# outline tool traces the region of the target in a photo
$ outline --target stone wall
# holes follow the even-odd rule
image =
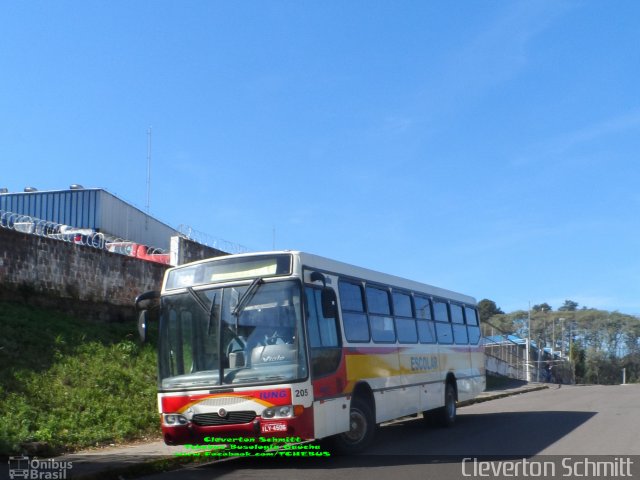
[[[59,309],[66,312],[105,321],[121,321],[135,318],[134,300],[137,295],[149,290],[159,290],[167,266],[89,247],[0,228],[0,298],[7,300],[24,301],[40,306]]]

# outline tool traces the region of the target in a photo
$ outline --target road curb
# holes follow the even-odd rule
[[[496,392],[495,394],[491,394],[464,401],[456,403],[458,407],[463,407],[475,404],[493,400],[507,397],[542,390],[550,388],[548,385],[536,385],[538,386],[524,387],[526,388],[515,389],[512,391],[506,391]]]

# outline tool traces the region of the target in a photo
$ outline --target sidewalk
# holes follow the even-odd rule
[[[462,407],[474,404],[520,394],[546,389],[548,389],[550,384],[531,382],[514,381],[506,385],[496,388],[489,389],[482,393],[477,397],[475,399],[462,402],[458,402],[458,407]]]
[[[39,459],[54,470],[66,469],[66,477],[58,477],[73,480],[116,480],[178,468],[179,466],[194,462],[193,458],[177,456],[177,452],[185,452],[184,446],[166,446],[163,441],[112,447],[75,453],[49,459]],[[476,399],[458,403],[459,407],[548,388],[547,384],[530,383],[525,384],[515,382],[496,389],[485,391]],[[0,466],[0,479],[9,478],[9,465],[3,462]]]

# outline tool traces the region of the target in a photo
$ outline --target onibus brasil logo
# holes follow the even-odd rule
[[[30,459],[28,456],[22,455],[20,456],[13,456],[9,457],[9,476],[11,480],[16,479],[49,480],[62,480],[67,479],[67,472],[72,469],[72,462],[66,461],[61,461],[53,459],[41,459],[36,458]]]

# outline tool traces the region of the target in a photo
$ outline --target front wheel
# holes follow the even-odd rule
[[[362,452],[372,441],[375,435],[376,424],[374,416],[368,403],[358,398],[352,398],[350,410],[349,430],[336,436],[333,443],[339,453],[346,454],[352,454]]]

